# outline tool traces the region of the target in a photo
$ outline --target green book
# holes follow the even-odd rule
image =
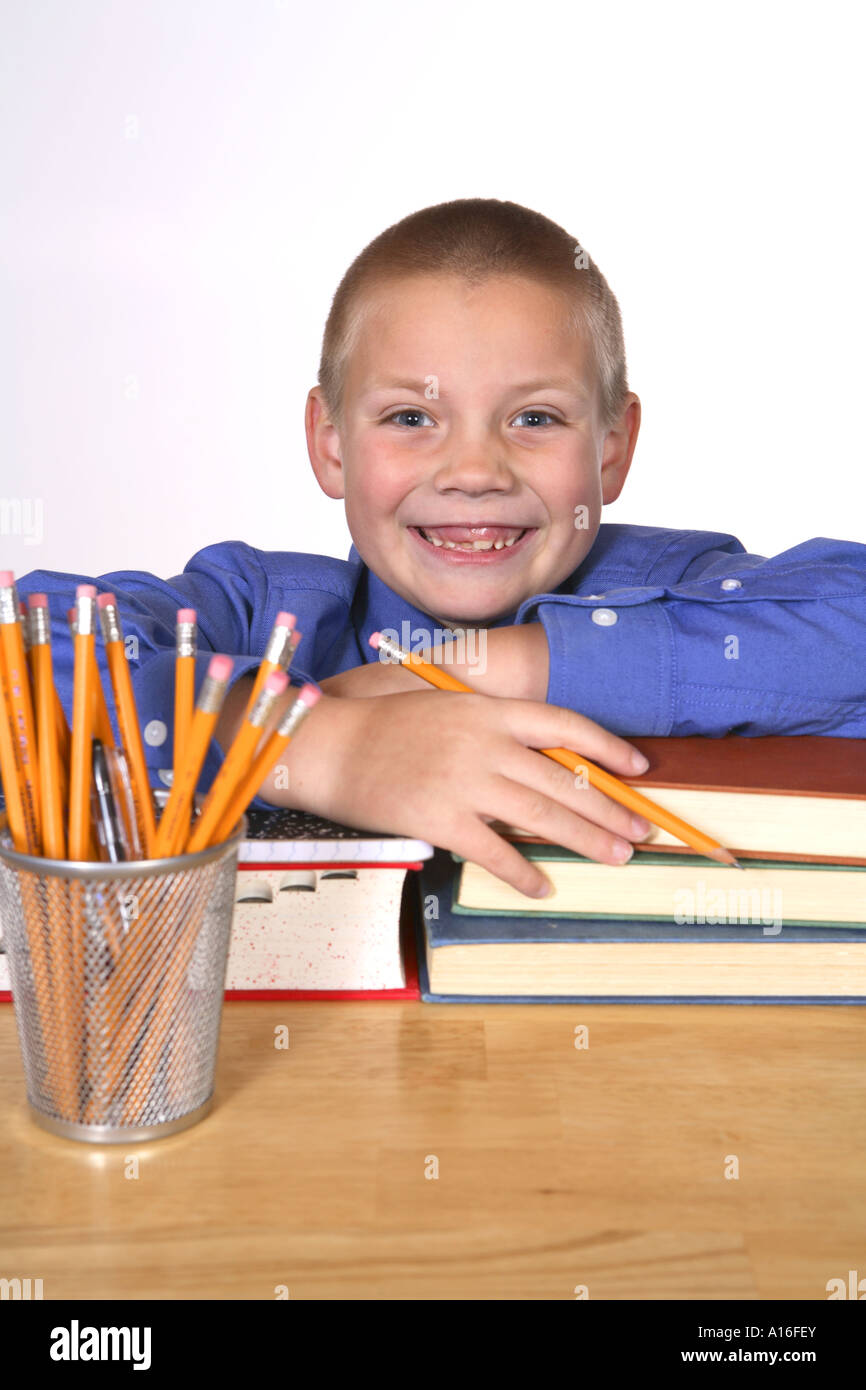
[[[543,899],[529,898],[481,866],[452,852],[451,856],[458,866],[454,875],[452,910],[455,914],[509,915],[645,921],[693,925],[753,924],[767,928],[801,925],[866,929],[866,865],[750,858],[742,861],[742,869],[720,865],[712,860],[684,854],[638,853],[624,866],[601,865],[561,846],[540,842],[514,842],[514,847],[527,858],[539,863],[554,886],[552,894]]]

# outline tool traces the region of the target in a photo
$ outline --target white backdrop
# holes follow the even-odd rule
[[[196,550],[216,540],[241,539],[259,547],[347,555],[350,540],[341,505],[319,492],[306,452],[302,415],[332,294],[349,262],[377,232],[414,209],[465,195],[507,198],[537,209],[564,225],[596,260],[621,303],[632,389],[641,396],[644,419],[629,483],[604,520],[730,529],[751,549],[768,555],[816,534],[866,539],[861,386],[864,370],[862,9],[849,3],[585,3],[374,0],[316,6],[273,0],[7,0],[0,23],[2,314],[0,568],[65,570],[91,575],[128,567],[175,575]]]

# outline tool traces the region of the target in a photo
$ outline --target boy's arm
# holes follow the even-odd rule
[[[594,595],[550,594],[529,599],[517,612],[518,621],[540,622],[551,651],[547,702],[578,711],[620,735],[688,736],[807,734],[866,737],[866,545],[818,538],[771,558],[713,548],[696,532],[690,552],[683,532],[678,555],[653,564],[639,582],[625,588],[621,577]]]
[[[479,693],[512,698],[545,701],[549,682],[549,656],[547,639],[540,621],[514,626],[479,630],[473,642],[453,641],[434,648],[419,650],[424,659],[444,669]],[[317,682],[325,693],[341,697],[363,697],[430,689],[429,684],[401,664],[374,659],[367,665],[353,668]]]
[[[76,586],[84,582],[94,583],[100,593],[115,593],[152,786],[170,785],[169,773],[173,766],[175,677],[175,623],[178,608],[194,607],[198,615],[196,690],[214,651],[233,657],[232,691],[245,672],[257,672],[271,622],[279,606],[253,548],[239,542],[220,542],[194,554],[181,575],[165,580],[144,571],[117,571],[95,577],[43,570],[32,571],[18,581],[19,597],[24,600],[34,591],[48,594],[55,686],[68,719],[72,715],[73,651],[66,614],[74,602]],[[97,639],[95,651],[110,716],[118,736],[104,643]],[[210,741],[200,781],[208,787],[224,761],[218,743]],[[304,649],[299,647],[299,657],[290,668],[293,682],[304,683]],[[305,618],[307,642],[312,643],[315,636]]]

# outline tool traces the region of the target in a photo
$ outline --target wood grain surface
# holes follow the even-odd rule
[[[0,1007],[0,1278],[42,1278],[45,1299],[273,1299],[282,1285],[291,1299],[574,1299],[583,1286],[591,1299],[827,1299],[827,1280],[866,1270],[866,1011],[855,1007],[425,1005],[412,1000],[350,1003],[229,1003],[224,1009],[214,1110],[183,1134],[147,1144],[92,1146],[54,1137],[36,1127],[29,1115],[11,1005]],[[275,1048],[275,1028],[289,1029],[289,1048]]]

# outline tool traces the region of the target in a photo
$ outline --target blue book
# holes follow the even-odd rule
[[[866,1001],[866,934],[860,929],[737,923],[709,924],[544,916],[543,907],[530,910],[526,916],[461,914],[451,911],[457,866],[449,852],[439,849],[417,872],[419,907],[417,917],[419,984],[425,1002],[556,1003],[747,1003],[858,1004]]]

